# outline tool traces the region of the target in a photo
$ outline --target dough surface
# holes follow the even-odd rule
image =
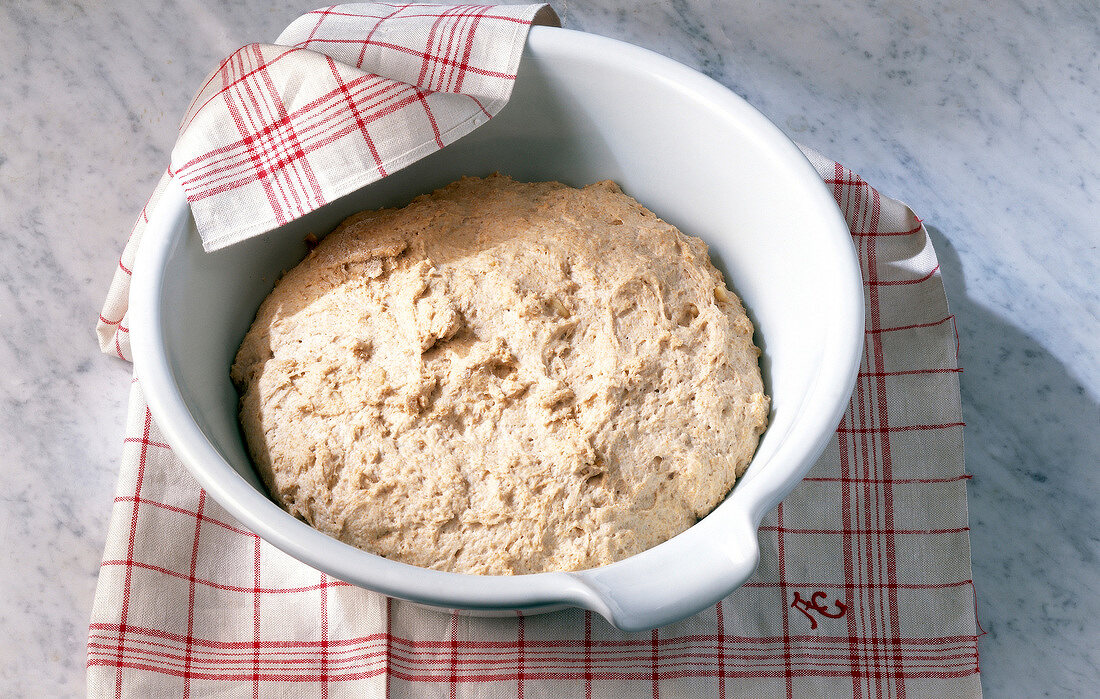
[[[235,359],[231,375],[241,393],[241,421],[251,454],[269,490],[285,509],[323,532],[374,553],[422,567],[479,574],[515,574],[588,568],[620,560],[674,537],[718,505],[747,466],[766,423],[770,403],[761,381],[752,323],[709,259],[704,242],[675,230],[607,180],[578,190],[555,182],[525,183],[497,175],[459,180],[400,209],[367,211],[351,216],[280,280],[261,308]]]

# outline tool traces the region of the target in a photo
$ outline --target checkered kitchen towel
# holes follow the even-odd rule
[[[139,383],[133,382],[120,476],[89,632],[87,685],[92,696],[393,696],[404,697],[851,696],[966,697],[980,695],[973,589],[970,568],[956,334],[929,239],[917,216],[834,162],[807,151],[849,222],[864,274],[867,307],[866,346],[856,388],[834,438],[805,480],[761,525],[761,562],[752,579],[718,605],[682,622],[644,633],[622,633],[587,611],[571,610],[527,617],[472,618],[427,610],[342,583],[291,559],[241,526],[201,490],[164,441],[146,406]],[[146,219],[143,212],[124,253],[98,327],[104,351],[129,358],[125,315],[130,269]],[[359,35],[377,37],[368,21]],[[370,124],[358,125],[365,143]],[[347,104],[345,116],[362,113]]]
[[[292,22],[273,44],[249,44],[228,57],[203,84],[184,118],[170,169],[187,193],[205,249],[213,250],[270,230],[391,173],[464,136],[496,114],[508,101],[530,23],[559,23],[550,6],[416,5],[378,3],[339,5],[309,13]]]

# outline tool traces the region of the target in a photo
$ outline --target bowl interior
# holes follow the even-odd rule
[[[165,259],[160,303],[164,350],[171,380],[195,423],[228,465],[256,488],[263,488],[248,458],[237,423],[238,398],[227,371],[259,305],[281,274],[305,256],[304,236],[328,232],[345,217],[361,209],[399,205],[464,175],[485,175],[498,170],[521,180],[556,180],[578,186],[609,178],[661,217],[709,244],[714,261],[743,302],[756,325],[767,389],[773,400],[770,423],[748,472],[731,495],[703,524],[726,515],[755,520],[800,478],[835,426],[851,383],[859,353],[849,335],[862,333],[861,292],[850,239],[830,197],[798,150],[755,110],[708,79],[640,49],[571,32],[538,28],[532,32],[511,102],[499,115],[465,138],[372,185],[328,205],[273,232],[212,253],[204,253],[193,225],[171,239]],[[763,490],[745,487],[758,478],[770,482]]]

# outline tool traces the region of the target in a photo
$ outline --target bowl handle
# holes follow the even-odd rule
[[[598,613],[619,629],[626,631],[648,630],[684,619],[715,604],[747,580],[760,560],[756,528],[747,518],[736,521],[712,516],[704,519],[678,537],[687,539],[690,548],[660,545],[641,554],[608,566],[570,574],[583,588],[570,602]]]

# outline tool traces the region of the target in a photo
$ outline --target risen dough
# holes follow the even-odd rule
[[[288,511],[334,537],[390,558],[434,569],[485,574],[508,574],[581,569],[613,562],[661,543],[686,529],[720,502],[747,466],[765,425],[770,401],[763,391],[751,322],[710,261],[703,241],[680,233],[607,181],[576,189],[554,182],[525,184],[497,175],[461,180],[396,210],[365,211],[349,218],[279,282],[261,308],[237,355],[231,375],[241,391],[241,420],[250,450],[270,491]]]

